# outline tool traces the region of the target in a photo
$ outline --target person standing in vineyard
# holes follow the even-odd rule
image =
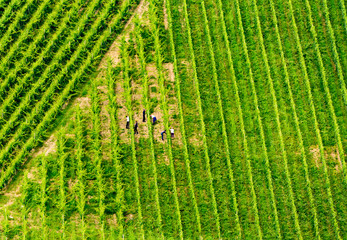
[[[163,142],[164,140],[164,134],[166,134],[166,130],[165,129],[162,133],[161,131],[161,136]]]
[[[134,128],[134,134],[138,134],[138,122],[136,121]]]
[[[173,127],[170,128],[171,138],[174,138],[174,131]]]
[[[146,111],[147,110],[143,109],[143,122],[146,122]]]
[[[126,129],[130,129],[130,119],[128,115],[126,118],[127,122],[126,123]]]

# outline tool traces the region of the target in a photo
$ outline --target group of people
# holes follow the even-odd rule
[[[157,119],[155,115],[151,114],[150,116],[152,121],[152,125],[155,125],[157,121]],[[128,115],[126,118],[126,129],[130,129],[130,118]],[[139,134],[138,129],[138,121],[135,121],[134,130],[134,134]],[[147,110],[143,109],[143,122],[146,122],[146,111]],[[171,138],[174,138],[174,130],[171,126],[170,130]],[[164,134],[166,134],[166,130],[165,130],[161,132],[161,138],[164,142]]]

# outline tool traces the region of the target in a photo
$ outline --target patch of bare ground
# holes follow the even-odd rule
[[[168,19],[166,5],[166,0],[164,0],[163,5],[164,20],[164,26],[167,31],[168,28]]]
[[[80,98],[76,98],[75,103],[76,101],[76,106],[78,104],[82,111],[86,111],[90,109],[91,107],[91,99],[88,97],[78,97]]]
[[[334,168],[338,174],[339,173],[342,171],[342,164],[339,151],[337,146],[332,146],[330,147],[325,147],[324,150],[324,155],[327,162],[327,163],[332,162],[336,164]],[[318,145],[313,145],[315,146],[310,146],[310,152],[317,168],[319,168],[322,166],[321,159],[321,154]]]
[[[57,148],[56,142],[57,140],[53,133],[45,142],[44,145],[35,152],[34,152],[33,156],[36,157],[42,155],[46,156],[51,153],[55,153]]]

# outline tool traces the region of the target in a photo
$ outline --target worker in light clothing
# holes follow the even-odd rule
[[[151,115],[152,119],[152,125],[154,125],[156,123],[157,119],[154,115]]]
[[[130,118],[128,115],[126,118],[127,122],[126,123],[126,129],[130,129]]]
[[[171,138],[174,138],[174,129],[172,127],[170,128]]]
[[[161,136],[163,142],[164,140],[164,134],[166,134],[166,130],[165,129],[162,133],[161,131]]]
[[[138,122],[136,121],[134,128],[134,134],[138,134]]]

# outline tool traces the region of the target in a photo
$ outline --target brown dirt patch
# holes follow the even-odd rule
[[[327,164],[328,162],[332,162],[336,163],[335,167],[334,168],[337,172],[341,172],[342,170],[342,164],[339,151],[337,146],[330,146],[324,148],[324,154]],[[310,152],[317,168],[321,167],[322,163],[321,162],[321,156],[320,151],[318,145],[315,145],[310,147]]]
[[[164,26],[167,31],[168,28],[168,19],[166,5],[166,0],[164,0],[163,5],[164,20]]]
[[[51,153],[55,153],[57,148],[56,142],[57,140],[53,133],[45,142],[43,146],[37,150],[37,152],[32,156],[36,157],[42,155],[46,156]]]

